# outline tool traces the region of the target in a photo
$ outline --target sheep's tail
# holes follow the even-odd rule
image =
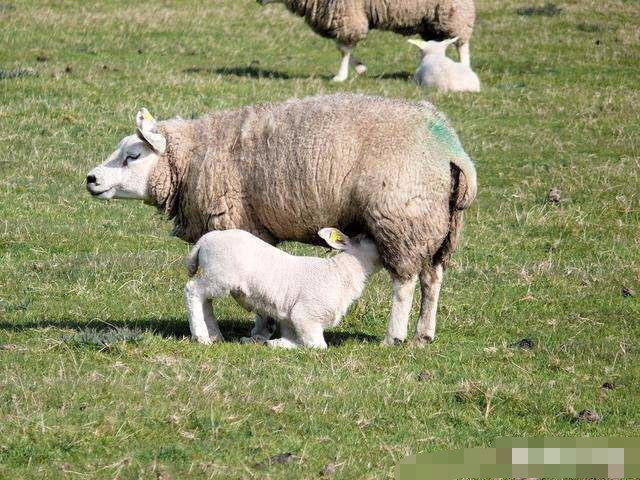
[[[449,202],[450,221],[449,222],[449,230],[440,247],[432,259],[432,265],[442,264],[446,268],[449,259],[457,245],[463,225],[463,209],[468,207],[475,197],[476,191],[477,190],[475,169],[471,163],[471,182],[462,170],[456,163],[451,162],[451,194]]]
[[[477,191],[477,178],[475,166],[469,156],[465,154],[460,155],[456,155],[455,159],[451,162],[452,166],[452,176],[458,176],[457,187],[452,192],[455,198],[455,210],[463,210],[469,207],[476,197]]]
[[[191,277],[195,275],[199,267],[199,254],[200,246],[197,242],[187,255],[186,265],[189,277]]]

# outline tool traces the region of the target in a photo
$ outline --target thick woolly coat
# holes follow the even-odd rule
[[[221,111],[193,120],[175,119],[158,123],[158,130],[167,138],[167,148],[150,177],[150,202],[174,219],[174,234],[192,244],[208,231],[235,228],[246,230],[272,244],[287,240],[316,243],[318,229],[333,225],[347,233],[364,232],[375,238],[384,265],[399,277],[406,278],[419,272],[424,264],[445,260],[456,245],[463,211],[474,199],[476,192],[476,170],[445,119],[431,104],[351,94],[336,94]]]
[[[336,39],[344,44],[353,46],[365,38],[370,29],[386,30],[405,35],[419,34],[424,40],[442,40],[458,36],[460,44],[468,42],[471,36],[475,19],[475,8],[473,0],[299,0],[282,0],[288,10],[304,18],[307,24],[318,34],[325,37]]]

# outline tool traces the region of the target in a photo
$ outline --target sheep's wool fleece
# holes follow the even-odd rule
[[[377,242],[384,265],[401,278],[413,275],[445,249],[446,256],[453,249],[461,223],[458,217],[475,196],[475,169],[446,120],[431,104],[350,94],[338,94],[297,99],[277,104],[265,104],[218,112],[193,120],[175,119],[159,123],[159,129],[167,138],[167,149],[150,177],[151,202],[174,219],[174,234],[191,244],[208,231],[235,228],[246,230],[271,243],[288,240],[316,243],[318,229],[332,225],[348,233],[363,231],[369,233]]]
[[[447,38],[459,37],[459,42],[465,43],[470,39],[475,21],[475,8],[473,0],[343,0],[339,1],[323,0],[284,0],[285,6],[292,12],[304,18],[307,24],[318,34],[330,38],[335,38],[343,43],[353,45],[366,37],[368,30],[375,29],[392,31],[404,35],[418,34],[426,40],[443,40]]]

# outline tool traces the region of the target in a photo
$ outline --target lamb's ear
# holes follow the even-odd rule
[[[160,155],[164,154],[166,147],[166,140],[164,136],[157,131],[157,123],[154,117],[149,113],[147,109],[143,107],[138,112],[136,115],[136,124],[139,136],[146,141],[147,141],[154,151]]]
[[[409,39],[406,41],[413,45],[418,47],[420,50],[424,50],[426,48],[427,44],[427,42],[423,40],[415,39]]]
[[[343,250],[349,246],[350,242],[349,237],[336,228],[324,228],[318,231],[318,235],[331,247],[338,250]]]

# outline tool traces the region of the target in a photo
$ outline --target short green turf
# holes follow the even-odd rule
[[[355,50],[370,71],[343,84],[330,83],[340,58],[332,43],[315,35],[280,5],[259,6],[253,0],[73,1],[3,0],[0,4],[0,478],[317,478],[329,463],[336,478],[390,478],[395,464],[409,453],[488,445],[499,436],[633,436],[640,427],[639,353],[640,281],[640,6],[636,0],[562,1],[552,8],[537,0],[480,0],[470,57],[484,87],[480,94],[423,93],[411,80],[418,52],[397,34],[374,32]],[[228,300],[214,308],[230,341],[208,347],[191,342],[182,297],[186,244],[168,235],[171,224],[142,203],[93,201],[84,191],[84,175],[110,153],[120,138],[133,132],[135,111],[145,105],[157,118],[196,116],[215,109],[337,91],[351,91],[413,99],[429,98],[447,115],[478,169],[479,197],[467,214],[462,242],[443,284],[436,341],[426,348],[380,346],[390,308],[388,276],[379,273],[339,327],[327,334],[328,351],[275,351],[237,341],[251,329],[252,316]],[[323,254],[323,250],[289,244],[286,248],[297,253]],[[598,413],[595,423],[575,418],[585,408]],[[561,189],[558,204],[546,200],[552,186]]]

